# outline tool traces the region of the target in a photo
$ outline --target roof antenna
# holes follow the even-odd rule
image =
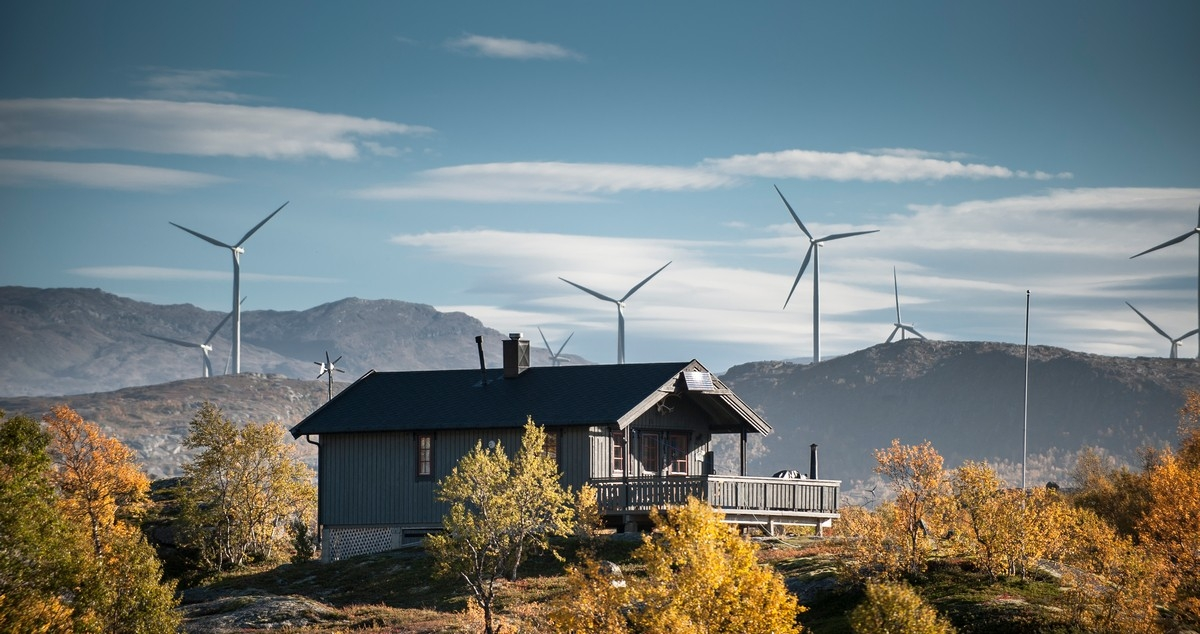
[[[484,357],[483,344],[483,338],[481,335],[477,335],[475,339],[478,349],[480,369],[482,376],[482,385],[486,386],[488,383],[488,379]]]

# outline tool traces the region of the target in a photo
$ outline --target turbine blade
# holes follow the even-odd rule
[[[173,222],[168,223],[214,245],[225,248],[232,249],[235,247],[200,233],[177,224]]]
[[[893,330],[884,343],[891,343],[897,333],[901,330],[899,326],[893,329]]]
[[[1200,329],[1193,329],[1180,337],[1175,341],[1181,341],[1199,333],[1200,333]]]
[[[612,298],[565,279],[560,277],[559,279],[599,299],[614,303],[619,303],[618,301]]]
[[[1140,256],[1181,242],[1198,231],[1194,230],[1167,241],[1130,257],[1132,259]]]
[[[199,348],[200,344],[180,340],[166,337],[143,333],[145,336],[167,342],[186,347],[195,348]]]
[[[644,279],[628,291],[620,301],[620,302],[624,302],[649,281],[673,262],[669,261],[669,262]]]
[[[230,312],[225,315],[217,325],[212,330],[207,338],[205,339],[204,343],[207,344],[210,342],[223,327],[234,314]]]
[[[850,237],[878,232],[880,230],[871,230],[852,232],[837,234],[833,234],[816,240],[816,242],[825,242]]]
[[[920,333],[912,326],[904,326],[905,330],[923,339],[928,339],[924,335]]]
[[[553,350],[550,346],[540,326],[537,327],[537,328],[545,346],[552,359],[556,356]]]
[[[810,260],[815,244],[810,243],[810,246],[808,250],[796,277],[783,307],[785,310]]]
[[[783,201],[797,224],[808,238],[812,241],[812,234],[807,229],[777,186],[774,186],[777,192]]]
[[[278,208],[246,233],[241,240],[236,243],[234,247],[239,247],[244,243],[259,229],[264,225],[288,204],[288,202],[286,202]]]
[[[554,355],[556,358],[561,355],[563,350],[567,344],[573,336],[574,332],[572,332],[560,347],[557,353]]]
[[[1159,334],[1169,340],[1171,340],[1170,336],[1155,324],[1146,316],[1128,302],[1124,302]]]
[[[899,300],[898,297],[898,281],[895,267],[893,268],[894,286],[895,297],[896,315],[896,320],[898,325],[902,321],[901,317]]]

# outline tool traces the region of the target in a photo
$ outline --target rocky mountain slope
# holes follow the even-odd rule
[[[886,447],[894,437],[909,445],[929,440],[946,459],[946,467],[957,467],[964,459],[989,460],[1014,484],[1019,484],[1024,420],[1024,346],[997,343],[908,340],[873,347],[811,366],[768,361],[732,367],[721,380],[764,415],[778,432],[760,448],[757,461],[763,472],[795,467],[807,472],[810,443],[819,444],[820,476],[844,480],[848,490],[871,476],[874,449]],[[1028,425],[1029,483],[1063,479],[1074,452],[1085,446],[1099,447],[1119,461],[1138,465],[1137,449],[1174,441],[1185,389],[1200,389],[1200,362],[1188,359],[1106,357],[1035,345],[1030,351]]]
[[[186,305],[156,305],[124,298],[95,289],[42,289],[0,286],[0,340],[5,354],[0,355],[0,396],[80,394],[107,391],[132,386],[149,385],[202,376],[203,367],[200,349],[191,349],[145,337],[150,334],[191,342],[202,342],[226,314]],[[500,364],[500,347],[493,342],[506,336],[463,313],[441,313],[430,306],[399,301],[349,298],[302,311],[243,311],[242,316],[242,371],[299,378],[315,377],[319,369],[312,363],[325,355],[342,356],[343,377],[357,377],[369,370],[399,370],[469,368],[479,365],[474,336],[482,335],[493,344],[485,347],[485,356],[491,367]],[[215,374],[224,374],[230,350],[230,328],[228,323],[213,340],[211,356]],[[534,364],[549,364],[548,352],[536,345],[531,349]]]

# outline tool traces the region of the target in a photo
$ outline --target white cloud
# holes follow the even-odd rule
[[[107,99],[20,99],[0,101],[0,147],[73,150],[88,149],[116,149],[168,154],[296,159],[315,156],[341,160],[355,159],[359,154],[363,138],[429,133],[429,128],[379,120],[285,108],[205,103],[185,103],[156,100]]]
[[[556,44],[467,34],[461,37],[448,41],[447,45],[452,49],[468,51],[482,56],[507,59],[582,60],[582,55]]]
[[[50,186],[61,185],[90,188],[132,191],[163,191],[202,187],[230,181],[226,178],[202,173],[153,167],[110,163],[82,163],[0,159],[0,186]]]
[[[178,101],[234,102],[254,100],[254,97],[223,89],[223,85],[228,81],[245,78],[263,76],[263,73],[214,69],[180,69],[148,68],[149,75],[138,83],[147,87],[147,96],[151,98]]]
[[[704,166],[729,174],[770,178],[822,179],[838,181],[882,181],[897,182],[954,178],[1013,178],[1018,174],[1007,167],[930,158],[916,154],[911,149],[909,155],[877,155],[854,152],[837,153],[795,149],[749,155],[737,155],[727,158],[705,160]]]
[[[428,170],[416,174],[413,183],[390,186],[379,186],[358,191],[356,195],[363,198],[389,200],[435,199],[481,202],[595,202],[603,199],[599,195],[633,191],[671,191],[704,190],[727,186],[735,182],[732,177],[708,170],[695,168],[625,164],[545,162],[516,162],[464,165]]]
[[[96,266],[68,269],[70,273],[90,278],[120,280],[153,281],[227,281],[231,279],[232,271],[203,270],[140,266]],[[300,283],[342,283],[340,279],[323,277],[263,274],[259,273],[241,273],[241,280],[251,282]]]
[[[700,191],[735,186],[748,177],[759,177],[898,182],[952,178],[1052,178],[1049,174],[1014,171],[1005,167],[963,163],[922,157],[920,150],[890,150],[897,155],[877,155],[789,150],[780,152],[706,159],[693,166],[667,166],[607,163],[531,162],[470,164],[438,168],[415,173],[409,182],[365,188],[354,193],[357,197],[384,200],[448,200],[478,202],[598,202],[606,195],[632,191]]]

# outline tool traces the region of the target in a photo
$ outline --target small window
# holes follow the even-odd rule
[[[429,434],[417,434],[417,467],[416,474],[418,478],[427,477],[431,477],[433,473],[432,463],[433,461],[433,449],[432,451],[433,437]]]
[[[624,432],[618,430],[612,433],[612,446],[611,467],[613,476],[623,475],[625,471],[625,460],[626,446]]]
[[[558,460],[558,434],[551,432],[546,432],[543,448],[543,455],[550,458],[552,460],[557,464]]]
[[[687,459],[689,451],[688,447],[690,436],[688,433],[669,433],[667,440],[667,447],[668,473],[672,475],[687,475],[688,471],[687,464]]]

